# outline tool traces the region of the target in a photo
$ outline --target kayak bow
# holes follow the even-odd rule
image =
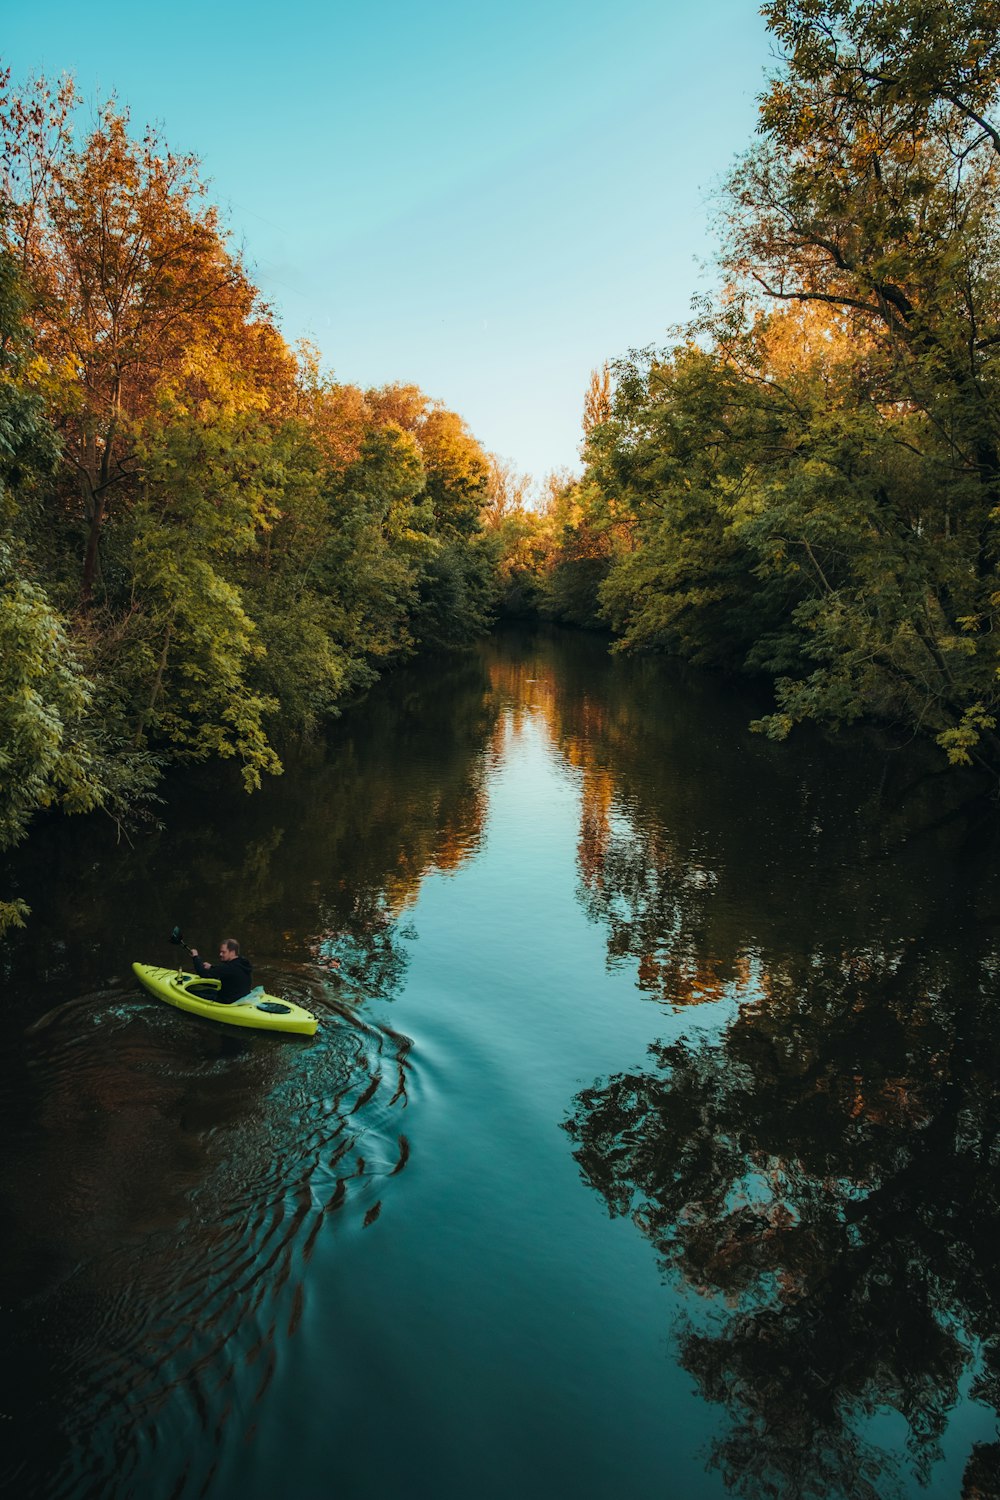
[[[227,1024],[264,1030],[289,1032],[304,1035],[314,1035],[318,1026],[318,1019],[308,1011],[292,1002],[267,994],[259,987],[239,1001],[226,1005],[191,991],[192,985],[201,990],[219,987],[219,980],[205,979],[183,971],[133,962],[132,969],[138,980],[156,997],[174,1006],[200,1016]]]

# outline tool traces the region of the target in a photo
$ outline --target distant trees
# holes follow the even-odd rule
[[[606,362],[601,369],[592,371],[585,397],[582,423],[584,435],[588,437],[592,430],[606,420],[611,415],[611,374]]]
[[[473,638],[489,626],[496,598],[495,555],[482,542],[481,513],[489,498],[489,459],[459,416],[431,402],[413,387],[392,388],[374,397],[377,410],[397,414],[401,430],[413,434],[422,456],[425,476],[424,493],[432,544],[425,554],[413,607],[413,627],[424,644],[438,647]]]
[[[419,647],[465,642],[488,625],[498,596],[498,556],[479,519],[489,492],[489,459],[460,418],[410,385],[365,392],[322,376],[313,350],[290,351],[206,197],[195,158],[172,153],[155,131],[133,134],[127,111],[109,102],[86,133],[77,133],[73,85],[12,87],[9,72],[0,79],[0,846],[20,838],[38,807],[103,808],[122,817],[148,792],[166,760],[235,757],[248,788],[281,769],[280,738],[313,729],[387,662]],[[0,927],[21,914],[10,902],[0,912]]]

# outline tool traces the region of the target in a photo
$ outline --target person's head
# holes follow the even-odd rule
[[[226,961],[231,960],[239,956],[239,942],[232,938],[223,939],[220,945],[219,954],[220,961]]]

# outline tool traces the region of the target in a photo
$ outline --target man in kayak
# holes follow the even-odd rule
[[[228,938],[221,942],[219,950],[219,963],[211,965],[199,956],[197,949],[189,949],[194,971],[202,978],[219,979],[220,990],[205,991],[205,997],[223,1004],[231,1004],[245,997],[253,989],[252,970],[249,960],[240,955],[239,944],[236,939]]]

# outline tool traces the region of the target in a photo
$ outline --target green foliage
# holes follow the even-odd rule
[[[600,627],[599,593],[611,566],[615,540],[600,485],[582,486],[572,480],[552,487],[546,516],[552,543],[540,589],[540,612],[548,619],[588,629]]]
[[[426,490],[439,529],[468,537],[480,530],[480,514],[488,495],[489,467],[485,453],[456,414],[436,407],[426,417],[420,427],[418,436],[426,468]]]
[[[21,320],[26,303],[10,256],[0,256],[0,593],[0,850],[19,842],[35,812],[58,805],[70,811],[86,811],[106,803],[109,789],[91,710],[93,691],[67,633],[66,623],[51,604],[43,588],[27,576],[27,548],[37,516],[39,490],[55,465],[59,449],[53,432],[44,420],[40,398],[24,383],[29,350]],[[0,901],[0,930],[22,923],[28,911],[21,901]]]
[[[487,549],[495,579],[497,612],[512,619],[538,617],[542,607],[543,574],[550,544],[548,518],[527,502],[532,481],[529,476],[517,472],[512,465],[490,455],[487,500],[481,511],[483,534],[481,545]]]
[[[325,594],[330,598],[338,641],[355,659],[386,660],[412,648],[410,621],[420,567],[434,553],[433,516],[425,495],[425,469],[419,446],[412,436],[392,422],[367,433],[357,459],[330,487],[329,501],[335,525],[328,538],[321,563]]]
[[[982,704],[977,702],[966,709],[959,724],[952,728],[941,732],[937,737],[937,742],[946,752],[950,763],[957,765],[967,765],[972,763],[972,755],[979,745],[983,734],[995,730],[997,722],[996,715],[987,712]]]
[[[40,586],[13,575],[9,554],[0,547],[0,850],[19,842],[36,812],[53,807],[69,812],[88,812],[101,807],[116,817],[126,814],[130,806],[149,792],[157,770],[150,757],[133,753],[113,741],[95,703],[95,687],[85,674],[62,617],[53,608]],[[0,933],[11,924],[20,925],[28,911],[22,902],[0,901]]]
[[[414,633],[423,646],[438,650],[466,644],[485,632],[493,620],[498,600],[495,552],[489,541],[479,536],[467,540],[455,535],[443,539],[420,571],[417,596],[412,615]]]
[[[38,809],[107,810],[119,818],[150,791],[160,765],[169,761],[236,759],[248,791],[279,770],[282,738],[314,731],[383,668],[420,646],[460,643],[487,626],[498,593],[499,550],[480,528],[490,472],[486,456],[460,419],[410,386],[365,393],[323,377],[310,350],[298,361],[282,340],[206,198],[195,157],[171,153],[155,130],[133,135],[127,110],[104,104],[81,135],[75,128],[73,87],[36,81],[20,93],[0,76],[0,148],[4,161],[0,243],[0,849],[22,837]],[[0,925],[24,918],[16,903],[4,904]]]
[[[4,791],[0,812],[0,847],[7,847],[20,839],[34,810],[59,804],[70,810],[88,810],[100,804],[103,790],[97,771],[97,756],[83,731],[94,691],[74,654],[64,624],[37,585],[12,577],[10,567],[0,559],[0,709],[4,717],[0,734],[0,778]]]
[[[735,518],[760,465],[773,463],[774,421],[742,380],[723,363],[690,347],[667,359],[655,356],[637,357],[621,365],[613,418],[595,431],[590,441],[591,479],[605,505],[632,518],[628,547],[620,548],[599,597],[602,610],[621,636],[621,649],[643,647],[677,652],[701,664],[742,665],[757,640],[779,631],[788,603],[789,581],[757,577],[735,531]]]
[[[780,738],[806,717],[837,726],[867,715],[934,739],[952,762],[1000,768],[1000,657],[997,628],[1000,501],[1000,84],[999,6],[979,0],[948,7],[898,0],[876,7],[853,0],[775,0],[764,8],[783,60],[762,101],[760,137],[729,183],[724,245],[727,288],[673,351],[636,354],[613,367],[614,385],[587,419],[586,474],[555,509],[546,587],[553,614],[582,622],[596,607],[619,635],[619,649],[665,649],[697,662],[768,674],[775,684],[776,711],[756,726]]]
[[[599,629],[602,625],[600,602],[601,590],[608,576],[611,561],[605,557],[591,555],[585,550],[579,554],[572,545],[561,551],[547,572],[540,594],[539,607],[543,616],[553,621],[586,629]]]
[[[56,435],[45,419],[44,401],[26,382],[26,368],[30,363],[30,348],[24,323],[26,298],[12,258],[0,253],[0,522],[8,539],[24,540],[39,517],[41,483],[54,471],[60,453]]]
[[[267,739],[263,718],[277,705],[248,685],[248,666],[262,650],[233,573],[235,561],[255,545],[259,528],[269,525],[284,476],[265,427],[252,416],[220,414],[209,420],[171,412],[169,420],[148,425],[138,445],[145,481],[141,500],[133,507],[127,532],[128,568],[134,603],[116,663],[117,678],[128,688],[137,742],[167,743],[175,759],[239,758],[247,789],[257,786],[263,773],[280,771],[280,763]]]
[[[287,465],[296,482],[285,484],[281,515],[268,535],[266,547],[249,561],[247,599],[265,651],[255,668],[255,679],[279,702],[283,732],[307,732],[338,709],[345,695],[371,683],[380,666],[412,650],[410,621],[419,567],[434,545],[426,530],[432,518],[423,497],[424,469],[416,441],[393,423],[366,433],[354,462],[341,472],[328,472],[308,430],[288,428],[278,441],[296,448]]]

